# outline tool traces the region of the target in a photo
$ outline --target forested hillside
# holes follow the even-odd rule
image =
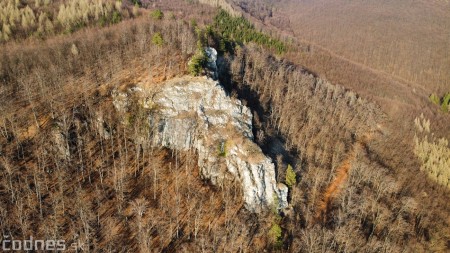
[[[448,23],[449,4],[444,1],[399,1],[395,2],[385,1],[326,1],[254,0],[248,1],[230,0],[234,7],[239,10],[259,28],[280,36],[286,40],[296,44],[299,50],[289,51],[285,57],[300,64],[309,70],[335,84],[339,84],[377,102],[391,118],[408,118],[401,127],[411,132],[411,122],[423,112],[427,118],[432,118],[436,125],[435,129],[446,137],[450,135],[445,119],[430,103],[429,96],[435,94],[439,97],[444,96],[450,88],[447,71],[450,67],[448,51],[449,40]]]
[[[385,116],[377,106],[352,92],[318,79],[291,63],[278,60],[251,47],[237,52],[236,56],[230,63],[232,75],[239,95],[255,110],[257,131],[265,134],[260,144],[276,157],[277,151],[272,150],[275,143],[282,142],[288,154],[280,158],[279,174],[282,179],[288,164],[293,164],[300,182],[291,190],[292,208],[283,220],[286,250],[309,252],[383,251],[392,252],[410,251],[415,252],[430,251],[446,251],[449,232],[449,219],[448,190],[433,185],[426,177],[427,170],[421,172],[413,152],[401,144],[393,142],[396,134],[390,130]],[[440,155],[434,152],[441,160],[424,166],[446,166],[448,159],[448,144],[442,140]]]
[[[275,25],[261,22],[277,15],[273,6],[261,1],[171,1],[109,1],[105,0],[61,1],[5,1],[0,4],[2,34],[0,48],[0,240],[65,240],[67,247],[83,252],[446,252],[450,250],[450,197],[448,168],[450,155],[446,93],[441,90],[431,97],[416,86],[401,85],[388,77],[341,61],[302,43],[273,30]],[[218,185],[204,177],[198,162],[200,155],[198,149],[185,150],[153,145],[154,133],[167,123],[155,124],[153,115],[163,108],[139,96],[149,90],[153,99],[173,80],[200,80],[211,73],[211,64],[216,67],[219,87],[225,89],[224,96],[238,100],[252,112],[251,145],[240,147],[248,151],[250,162],[255,149],[275,164],[276,183],[287,188],[289,207],[274,206],[256,213],[246,208],[242,184],[231,176]],[[231,144],[239,147],[239,137],[212,147],[219,166],[224,168]],[[220,139],[222,132],[211,128],[210,133],[220,136],[201,136],[206,139]],[[217,61],[211,62],[211,48],[218,49]],[[194,116],[186,112],[172,116],[177,119]],[[216,117],[222,107],[212,110],[207,113]],[[195,94],[198,100],[214,99]]]

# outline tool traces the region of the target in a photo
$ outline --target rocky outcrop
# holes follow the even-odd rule
[[[287,187],[275,181],[275,168],[271,159],[265,156],[260,148],[253,142],[252,123],[252,112],[238,100],[227,96],[223,88],[215,81],[205,78],[185,77],[169,81],[148,95],[145,106],[153,112],[149,120],[152,131],[152,145],[184,150],[195,149],[198,153],[198,163],[202,177],[215,185],[221,184],[226,177],[230,175],[240,180],[247,209],[256,212],[264,208],[275,206],[286,207]]]
[[[228,96],[223,88],[218,82],[206,77],[185,77],[171,80],[159,85],[148,88],[136,86],[124,93],[115,90],[112,95],[115,108],[121,112],[127,111],[130,103],[129,98],[139,94],[142,106],[151,112],[149,119],[149,124],[151,131],[150,144],[158,147],[162,146],[178,150],[186,150],[195,149],[198,154],[198,164],[202,178],[209,181],[215,185],[221,185],[227,177],[231,177],[241,182],[246,208],[253,212],[258,212],[263,209],[272,208],[284,208],[288,205],[287,200],[288,188],[283,184],[276,182],[275,167],[271,159],[264,155],[260,147],[253,142],[252,121],[252,115],[250,109],[242,104],[239,100]],[[207,68],[210,77],[217,78],[217,52],[211,48],[206,48],[205,51],[208,57]]]

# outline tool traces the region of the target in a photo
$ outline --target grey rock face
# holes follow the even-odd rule
[[[287,200],[288,188],[284,184],[276,182],[275,167],[271,159],[264,155],[259,146],[253,142],[252,121],[251,111],[238,100],[228,96],[218,82],[204,77],[184,77],[171,80],[161,85],[149,88],[133,87],[126,92],[112,91],[113,104],[118,112],[126,112],[131,103],[130,94],[138,95],[141,99],[141,105],[152,112],[149,121],[151,132],[150,144],[157,147],[162,146],[178,150],[186,150],[195,149],[198,154],[198,164],[202,178],[208,180],[215,185],[219,185],[228,177],[237,178],[241,183],[246,207],[249,211],[256,212],[270,208],[285,208],[288,204]],[[207,67],[212,78],[217,80],[217,51],[212,48],[204,48],[208,58]]]
[[[207,67],[207,68],[209,71],[209,76],[210,76],[215,80],[219,79],[218,78],[218,74],[217,61],[217,52],[214,48],[208,47],[206,49],[205,47],[205,52],[208,58]]]
[[[122,112],[126,112],[128,108],[129,104],[128,95],[127,93],[120,92],[116,90],[114,90],[111,95],[112,95],[113,100],[113,104],[117,111]]]
[[[278,183],[277,187],[278,189],[278,193],[277,193],[279,197],[278,200],[278,204],[280,209],[287,208],[289,203],[288,202],[287,200],[288,194],[289,189],[288,188],[285,184],[281,183]]]
[[[218,83],[210,79],[186,77],[167,82],[144,101],[147,108],[153,108],[153,113],[149,121],[153,130],[152,145],[157,146],[163,146],[174,149],[185,150],[194,148],[199,153],[198,163],[202,177],[209,180],[216,185],[221,184],[226,176],[232,176],[239,179],[242,184],[246,208],[253,212],[257,212],[264,208],[269,208],[277,206],[281,208],[287,206],[287,187],[282,184],[277,184],[275,177],[275,168],[271,159],[265,156],[257,145],[253,142],[252,123],[252,112],[238,100],[229,97]]]

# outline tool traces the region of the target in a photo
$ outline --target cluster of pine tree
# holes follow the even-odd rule
[[[233,54],[236,45],[243,45],[247,43],[252,42],[267,48],[273,49],[280,54],[286,51],[286,45],[279,40],[274,38],[267,34],[261,32],[257,32],[253,25],[249,21],[242,17],[235,17],[221,8],[215,17],[213,25],[207,25],[201,28],[197,26],[194,19],[191,23],[195,30],[198,39],[197,44],[197,50],[189,62],[188,67],[190,74],[194,75],[198,75],[202,74],[202,70],[205,66],[207,59],[207,57],[204,51],[204,47],[211,46],[215,48],[221,53],[227,52]],[[150,15],[155,18],[160,15],[157,10]]]
[[[280,54],[286,52],[287,47],[283,42],[264,33],[258,32],[255,28],[249,21],[242,17],[234,17],[222,9],[215,18],[214,23],[214,27],[223,39],[225,43],[235,42],[239,44],[244,44],[252,42],[276,50],[276,52]]]

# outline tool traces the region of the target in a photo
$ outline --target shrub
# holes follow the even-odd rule
[[[190,23],[191,27],[197,27],[197,21],[195,19],[191,19]]]
[[[296,175],[291,165],[288,165],[286,173],[285,182],[288,187],[291,188],[296,184]]]
[[[441,107],[442,111],[447,112],[449,112],[450,98],[450,92],[448,93],[443,97]]]
[[[119,11],[114,11],[111,18],[111,23],[114,24],[118,23],[120,22],[122,18],[121,19],[121,15]]]
[[[157,32],[159,33],[155,33],[152,38],[152,43],[157,46],[161,47],[164,43],[164,40],[161,34],[162,33]]]
[[[150,16],[156,20],[161,20],[164,16],[163,12],[160,10],[159,9],[152,11],[150,14]]]
[[[431,102],[437,105],[438,105],[440,104],[440,100],[438,96],[435,94],[431,94],[429,98]]]
[[[203,69],[203,68],[207,61],[207,56],[205,50],[202,48],[198,48],[198,49],[195,55],[193,56],[188,65],[188,70],[190,74],[196,76],[200,75]]]
[[[274,223],[269,231],[269,236],[270,240],[275,248],[281,248],[282,244],[282,230],[279,224],[275,223]]]

